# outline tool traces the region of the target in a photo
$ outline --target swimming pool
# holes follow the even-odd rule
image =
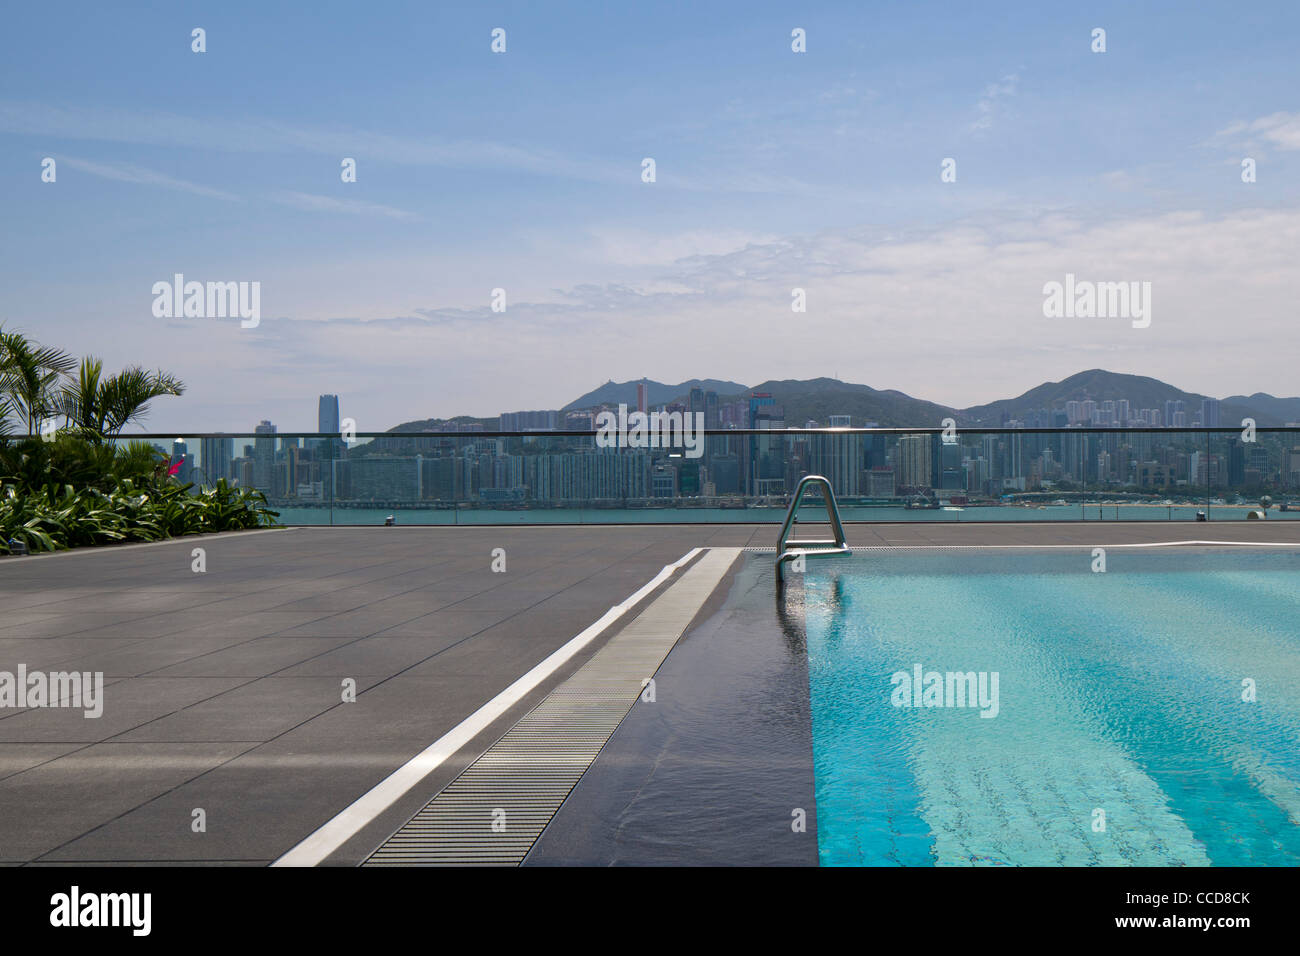
[[[1300,853],[1300,551],[1290,549],[1180,550],[1107,549],[1104,572],[1091,551],[923,550],[864,551],[851,558],[809,563],[802,590],[808,658],[819,861],[831,865],[1297,865]]]

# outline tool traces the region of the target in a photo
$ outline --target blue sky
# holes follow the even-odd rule
[[[246,428],[267,417],[284,429],[314,427],[315,395],[335,391],[363,431],[421,417],[557,406],[608,379],[718,377],[745,382],[830,375],[960,406],[1001,398],[1093,366],[1153,375],[1195,392],[1295,394],[1294,330],[1300,157],[1299,9],[1293,4],[1126,4],[473,4],[458,10],[426,4],[170,4],[9,8],[0,40],[0,204],[3,208],[0,321],[75,352],[169,368],[191,385],[185,398],[159,403],[147,425],[167,432]],[[1044,319],[1041,286],[1070,272],[1097,279],[1153,282],[1152,327]],[[196,281],[260,281],[263,320],[254,330],[225,319],[155,319],[151,286],[179,272]],[[808,313],[791,315],[791,288],[807,289]],[[357,159],[357,183],[340,182],[341,158]],[[940,183],[939,163],[957,159],[957,183]],[[207,30],[207,53],[191,53],[191,28]],[[1241,183],[1240,160],[1257,160],[1258,182]],[[507,53],[490,52],[492,28],[506,29]],[[1090,52],[1092,28],[1107,30],[1105,54]],[[491,289],[507,290],[507,312],[490,311]],[[40,182],[41,160],[57,160],[57,182]],[[807,53],[790,51],[792,28],[807,31]],[[641,182],[642,158],[656,159],[657,182]]]

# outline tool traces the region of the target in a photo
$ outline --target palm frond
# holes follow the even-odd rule
[[[59,380],[76,366],[75,359],[62,350],[41,346],[20,332],[6,331],[0,328],[0,394],[6,401],[5,421],[11,416],[28,434],[36,434],[45,418],[58,413],[56,400]]]
[[[102,433],[110,436],[116,434],[129,423],[143,419],[149,411],[149,403],[156,398],[166,396],[178,396],[184,393],[184,382],[161,370],[151,372],[135,365],[107,377],[100,384],[96,394],[98,415]]]

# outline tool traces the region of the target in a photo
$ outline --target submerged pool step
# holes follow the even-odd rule
[[[642,693],[644,680],[651,677],[739,555],[741,548],[711,549],[574,674],[567,679],[375,851],[362,865],[518,865]]]

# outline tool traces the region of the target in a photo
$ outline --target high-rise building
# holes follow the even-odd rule
[[[278,428],[269,421],[264,419],[254,430],[256,435],[254,449],[254,485],[269,496],[274,493],[275,437]]]
[[[319,399],[318,418],[318,432],[325,434],[336,435],[340,434],[340,424],[339,401],[337,395],[321,395]]]
[[[644,382],[637,383],[637,410],[643,413],[647,412],[649,407],[648,394],[648,384]]]
[[[221,479],[230,480],[238,476],[232,475],[233,449],[233,437],[206,437],[201,439],[199,467],[206,483],[213,484]]]
[[[772,484],[784,475],[784,443],[781,436],[747,436],[745,440],[746,482],[744,492],[748,494],[772,493]],[[753,392],[748,399],[748,416],[747,427],[751,429],[773,430],[784,429],[784,413],[782,408],[775,406],[773,397],[768,393]]]
[[[1246,447],[1238,438],[1233,438],[1230,442],[1228,448],[1228,474],[1227,479],[1230,487],[1239,488],[1245,484],[1246,458]]]
[[[335,437],[309,441],[308,445],[316,461],[322,464],[317,465],[322,497],[333,497],[334,468],[332,464],[334,460],[345,459],[347,446],[341,437],[341,422],[338,396],[328,394],[319,396],[318,411],[318,432]]]
[[[678,479],[678,471],[672,464],[666,463],[652,465],[651,474],[651,482],[650,493],[652,497],[661,498],[671,498],[676,497],[679,488]]]
[[[1283,481],[1286,486],[1292,488],[1300,487],[1300,446],[1292,448],[1283,454],[1284,462],[1282,473]]]
[[[194,464],[193,455],[188,452],[187,443],[182,439],[178,438],[173,443],[170,455],[170,459],[173,466],[180,461],[180,466],[174,474],[179,482],[184,483],[191,481]]]
[[[714,455],[711,461],[710,468],[711,479],[715,488],[718,495],[732,494],[742,493],[740,461],[737,455],[733,453]],[[1297,468],[1300,468],[1300,453],[1296,456]]]
[[[774,399],[770,393],[753,392],[750,396],[748,402],[749,415],[746,427],[751,428],[759,427],[756,423],[759,414],[759,410],[766,406],[770,406],[774,405]]]
[[[997,435],[986,435],[981,439],[982,451],[982,456],[988,463],[989,473],[988,478],[991,480],[1001,478],[1003,473],[1001,450],[1002,444]]]
[[[721,428],[720,418],[719,397],[715,391],[709,390],[705,392],[704,402],[705,420],[705,428],[715,430]]]
[[[940,442],[935,460],[938,465],[938,481],[932,486],[945,490],[966,490],[966,476],[962,464],[963,459],[961,445],[954,443],[946,443]],[[932,454],[935,449],[932,443]]]
[[[914,490],[931,487],[931,436],[927,434],[904,435],[899,438],[896,459],[896,478],[898,487]]]
[[[849,433],[816,435],[812,442],[809,457],[809,471],[827,477],[837,495],[855,496],[860,493],[859,485],[864,459],[860,435]]]
[[[499,417],[499,431],[552,431],[557,430],[559,426],[560,414],[559,410],[539,410],[502,413]]]
[[[1205,427],[1218,427],[1220,424],[1220,415],[1219,400],[1212,398],[1204,398],[1201,404],[1201,424]]]
[[[705,396],[705,390],[698,386],[691,388],[688,393],[688,412],[692,414],[704,412]]]
[[[895,496],[895,477],[894,470],[889,467],[883,466],[881,467],[873,467],[865,472],[867,479],[866,495],[875,498],[891,498]]]
[[[1022,479],[1026,474],[1024,463],[1024,445],[1023,436],[1018,434],[1011,434],[1006,436],[1003,446],[1003,459],[1002,474],[1004,478]]]

